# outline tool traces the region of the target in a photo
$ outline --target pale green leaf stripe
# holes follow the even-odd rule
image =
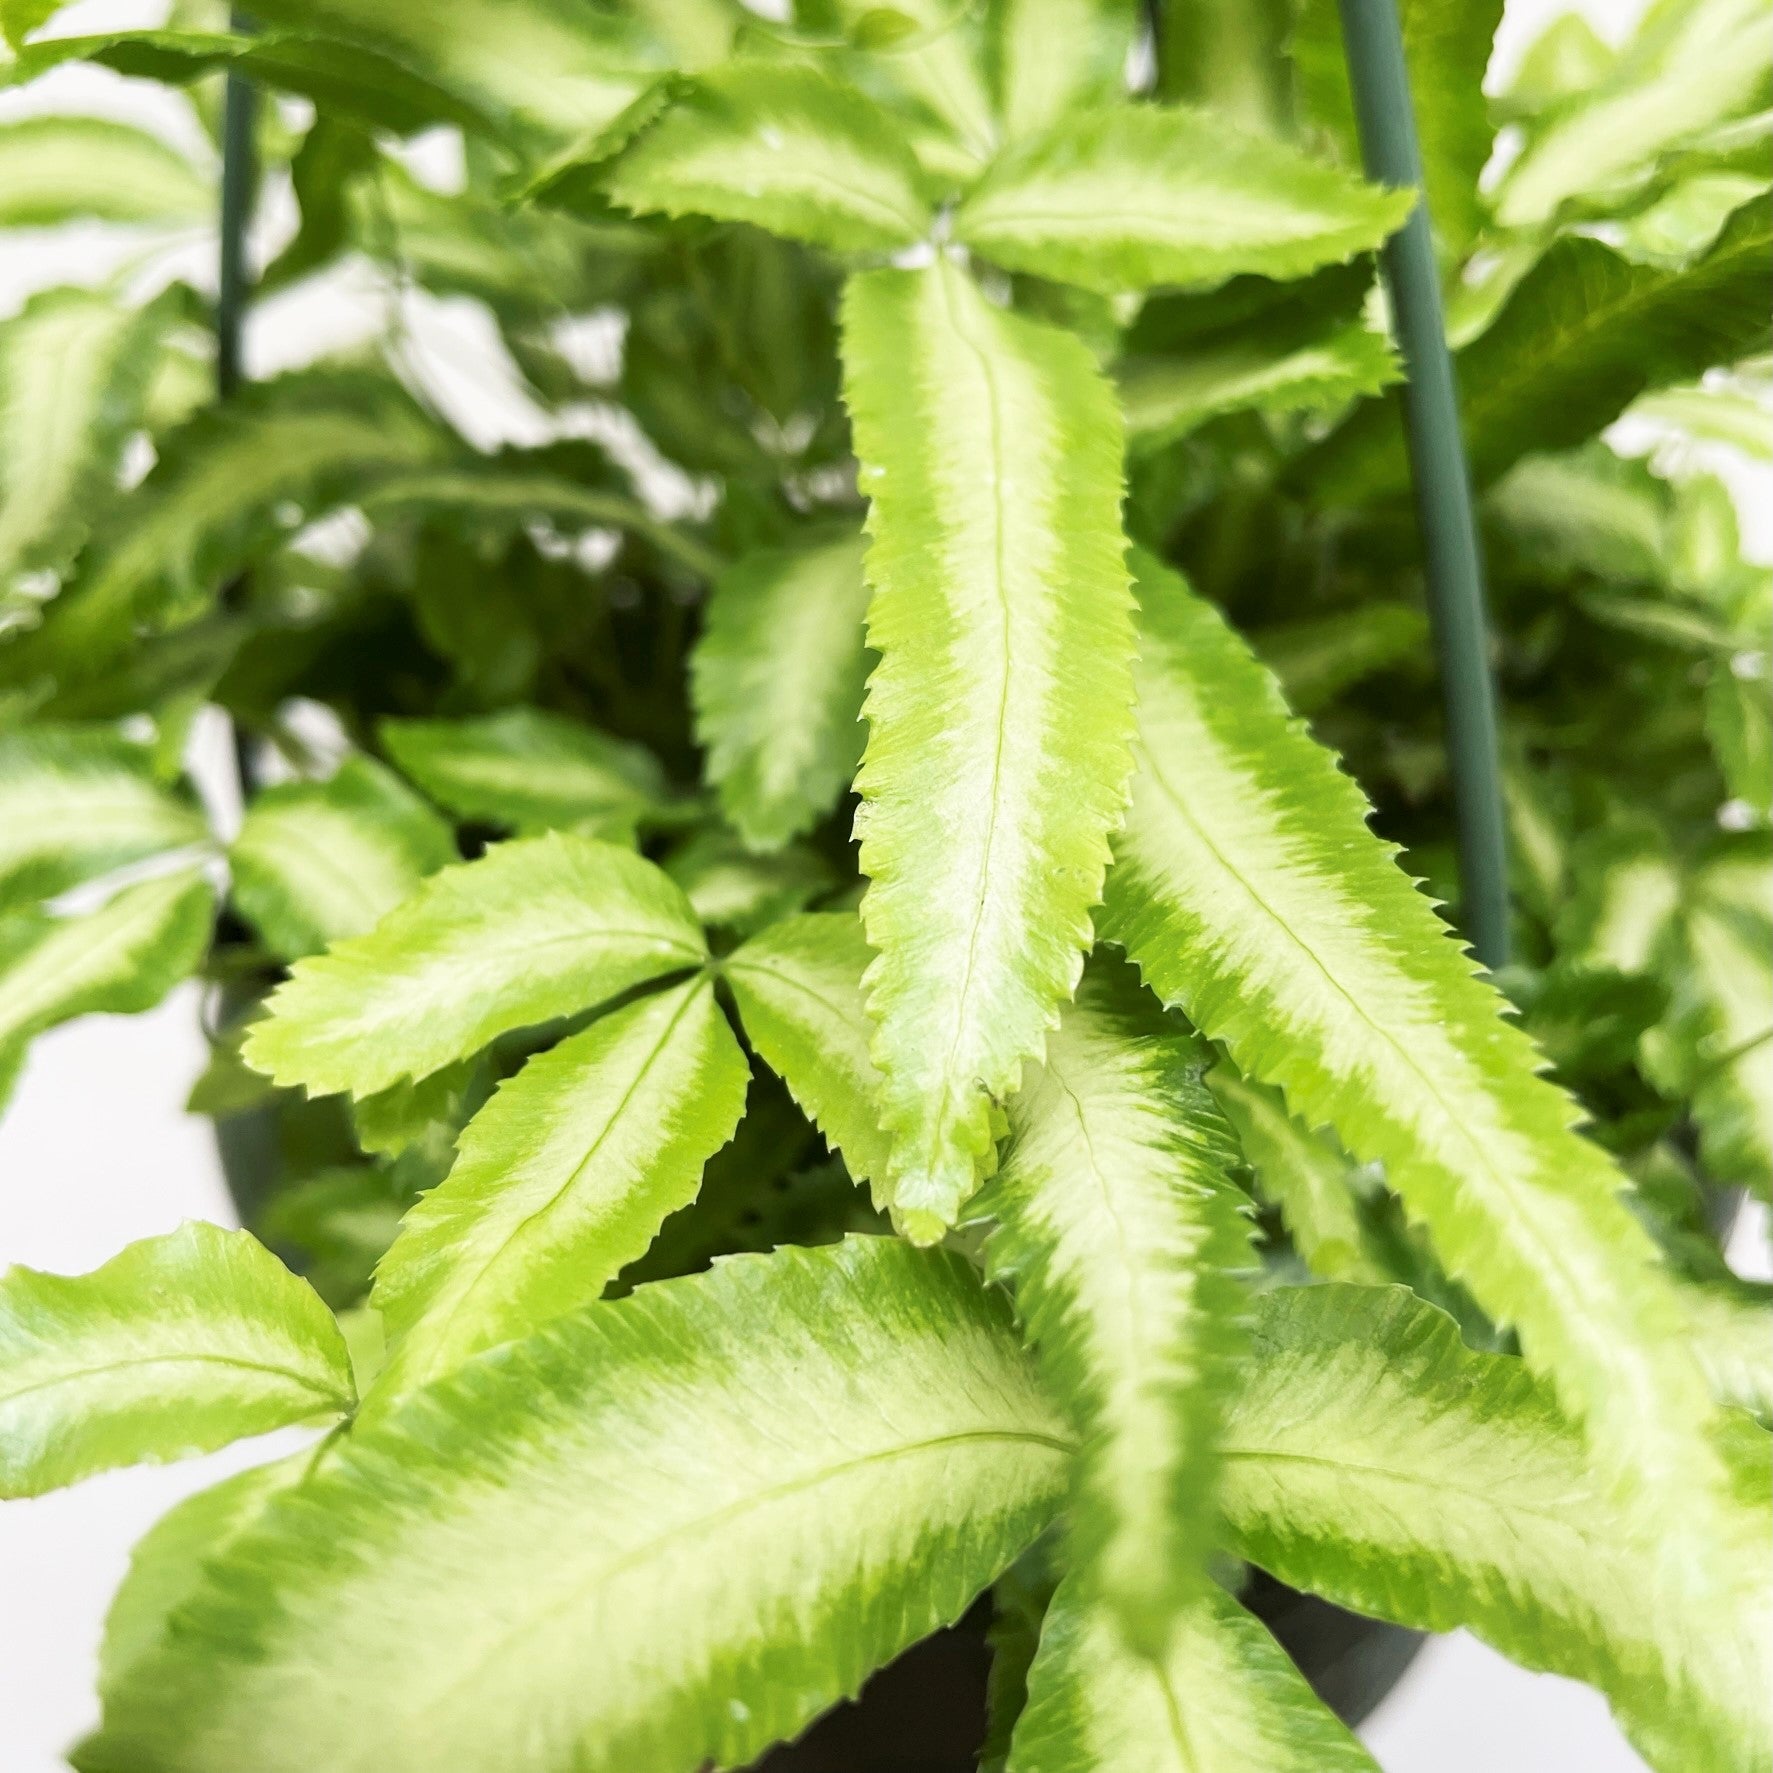
[[[846,391],[869,509],[869,643],[880,656],[864,705],[870,731],[858,784],[864,928],[879,957],[866,982],[883,1085],[882,1122],[895,1141],[885,1189],[901,1228],[926,1241],[953,1222],[991,1148],[990,1107],[1010,1095],[1078,978],[1112,832],[1125,806],[1134,635],[1119,520],[1121,435],[1114,398],[1079,339],[993,307],[964,273],[943,257],[926,271],[876,271],[852,278],[843,304]]]
[[[934,220],[916,161],[905,144],[905,125],[868,96],[808,66],[739,60],[700,77],[612,163],[603,183],[611,200],[639,213],[692,214],[755,224],[776,233],[843,251],[893,250],[923,240]]]
[[[1127,64],[1141,20],[1131,0],[995,0],[987,9],[987,41],[1004,135],[1011,141],[1045,130],[1067,112],[1082,105],[1111,101],[1125,92]]]
[[[662,867],[681,887],[704,925],[744,936],[794,912],[834,886],[833,872],[824,857],[800,844],[768,854],[753,854],[733,833],[711,822],[664,858]]]
[[[908,1644],[954,1616],[1048,1521],[1062,1494],[1069,1442],[1035,1385],[1000,1304],[959,1260],[885,1239],[855,1239],[833,1248],[730,1259],[706,1274],[644,1287],[621,1303],[596,1305],[464,1367],[345,1439],[311,1480],[279,1496],[209,1569],[169,1641],[109,1697],[103,1729],[74,1755],[84,1773],[434,1773],[441,1767],[610,1773],[741,1765],[809,1720]]]
[[[203,878],[186,872],[146,881],[119,891],[98,909],[80,916],[52,917],[28,910],[0,920],[0,1102],[5,1098],[30,1038],[52,1026],[90,1012],[129,1013],[150,1009],[200,964],[211,931],[213,895]]]
[[[50,897],[74,885],[149,856],[202,841],[208,832],[200,811],[155,783],[147,750],[102,727],[41,726],[0,733],[0,911]]]
[[[664,1219],[696,1197],[705,1161],[732,1137],[743,1109],[750,1072],[705,979],[696,979],[618,1010],[530,1062],[499,1090],[462,1133],[451,1173],[408,1213],[398,1237],[378,1266],[372,1302],[381,1311],[395,1349],[375,1388],[383,1396],[435,1379],[486,1347],[521,1337],[550,1319],[596,1299],[610,1279],[647,1249]]]
[[[61,288],[35,295],[20,312],[0,324],[0,595],[25,570],[60,570],[78,547],[95,507],[115,492],[115,469],[126,435],[138,421],[142,395],[155,359],[155,346],[171,312],[170,298],[133,311],[102,292]]]
[[[182,154],[151,134],[121,122],[71,115],[43,115],[0,124],[0,227],[45,227],[81,217],[119,223],[187,223],[208,221],[215,202],[214,178],[203,174]]]
[[[1072,114],[1041,136],[1007,149],[955,212],[955,238],[1005,267],[1109,292],[1163,285],[1210,285],[1244,272],[1292,278],[1375,247],[1404,221],[1414,195],[1375,187],[1267,138],[1243,134],[1207,112],[1142,104]]]
[[[1244,1075],[1278,1086],[1306,1125],[1330,1125],[1357,1160],[1385,1163],[1389,1184],[1428,1231],[1443,1263],[1497,1322],[1518,1328],[1527,1355],[1592,1430],[1611,1468],[1682,1495],[1705,1489],[1708,1399],[1679,1341],[1680,1318],[1650,1241],[1620,1196],[1625,1182],[1603,1151],[1575,1132],[1575,1104],[1538,1074],[1541,1060],[1382,842],[1368,833],[1362,793],[1289,714],[1271,678],[1217,614],[1174,574],[1142,554],[1136,562],[1144,624],[1139,691],[1140,767],[1100,929],[1124,946],[1157,992],[1228,1049]]]
[[[1225,1426],[1223,1504],[1241,1553],[1282,1579],[1361,1611],[1435,1632],[1466,1626],[1521,1665],[1560,1673],[1599,1686],[1645,1758],[1668,1773],[1764,1773],[1773,1763],[1773,1723],[1768,1719],[1772,1594],[1765,1580],[1765,1549],[1773,1532],[1768,1435],[1744,1419],[1720,1424],[1735,1491],[1726,1528],[1733,1560],[1724,1591],[1664,1551],[1673,1520],[1666,1508],[1627,1509],[1605,1492],[1577,1432],[1560,1416],[1546,1387],[1516,1358],[1476,1355],[1462,1344],[1453,1321],[1402,1290],[1333,1285],[1278,1291],[1259,1302],[1254,1360]]]
[[[453,814],[527,834],[578,826],[628,832],[665,803],[664,771],[644,747],[614,738],[576,721],[531,708],[512,708],[493,715],[461,720],[385,720],[379,729],[382,742],[395,764],[430,797]]]
[[[840,1154],[855,1181],[877,1183],[886,1175],[889,1142],[879,1123],[880,1076],[871,1057],[872,1028],[863,998],[863,975],[873,957],[856,916],[847,912],[805,914],[781,920],[749,941],[725,959],[722,970],[732,989],[746,1036],[767,1065],[781,1077],[798,1104]]]
[[[349,758],[328,781],[277,784],[259,791],[248,805],[241,830],[229,853],[233,902],[278,958],[292,960],[366,931],[415,890],[426,875],[460,858],[449,826],[387,771],[365,758]]]
[[[1174,441],[1213,418],[1235,411],[1252,409],[1272,413],[1321,410],[1383,389],[1399,378],[1398,359],[1385,337],[1358,323],[1279,352],[1256,345],[1217,342],[1170,358],[1137,360],[1126,365],[1118,378],[1130,442],[1135,449],[1150,449]]]
[[[1073,1566],[1136,1648],[1162,1656],[1180,1615],[1205,1583],[1205,1560],[1214,1538],[1214,1446],[1220,1413],[1242,1345],[1243,1289],[1236,1273],[1253,1265],[1245,1198],[1229,1179],[1237,1147],[1200,1077],[1209,1057],[1205,1044],[1164,1012],[1119,959],[1090,971],[1009,1109],[1010,1135],[998,1173],[976,1205],[998,1222],[986,1245],[988,1273],[1010,1282],[1052,1394],[1069,1410],[1083,1441],[1072,1508]]]
[[[1315,1275],[1328,1279],[1377,1284],[1391,1278],[1369,1250],[1367,1236],[1347,1174],[1347,1160],[1324,1135],[1307,1132],[1290,1116],[1279,1092],[1239,1076],[1234,1067],[1222,1062],[1208,1073],[1207,1082],[1252,1168],[1261,1196],[1278,1207],[1299,1256]]]
[[[617,846],[564,833],[496,845],[481,860],[442,870],[368,933],[298,963],[242,1046],[246,1062],[283,1084],[365,1097],[405,1079],[417,1079],[477,1051],[496,1035],[585,1010],[649,979],[697,966],[707,957],[702,934],[681,891],[653,865]]]
[[[1739,114],[1764,107],[1773,61],[1773,18],[1761,0],[1703,0],[1699,5],[1656,8],[1643,34],[1626,49],[1598,89],[1583,92],[1525,146],[1494,198],[1499,220],[1508,227],[1527,227],[1549,220],[1564,203],[1648,170],[1662,153]]]
[[[1376,1763],[1320,1699],[1265,1628],[1218,1587],[1210,1583],[1179,1618],[1170,1647],[1160,1661],[1127,1650],[1106,1614],[1089,1603],[1083,1584],[1074,1577],[1062,1585],[1047,1613],[1028,1683],[1028,1702],[1013,1735],[1007,1773],[1294,1773],[1378,1773]]]
[[[868,662],[862,627],[868,599],[859,536],[845,536],[804,547],[762,550],[747,556],[717,580],[706,608],[703,630],[690,662],[697,737],[707,753],[707,772],[729,821],[754,850],[776,849],[830,811],[856,770],[864,739],[860,713]]]
[[[283,1424],[347,1412],[355,1401],[349,1359],[333,1318],[319,1298],[249,1235],[191,1221],[172,1234],[137,1242],[92,1273],[70,1277],[13,1267],[0,1275],[0,1497],[35,1495],[116,1466],[186,1457]]]

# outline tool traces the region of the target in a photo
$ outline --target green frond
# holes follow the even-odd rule
[[[172,297],[132,310],[104,292],[62,287],[36,294],[0,326],[0,610],[25,574],[61,572],[77,550],[97,511],[117,496],[115,478],[125,440],[138,422],[158,345],[171,317]]]
[[[247,806],[240,833],[229,851],[233,903],[279,959],[292,960],[366,931],[414,891],[426,875],[459,859],[451,829],[436,813],[387,771],[367,758],[352,757],[326,781],[276,784],[258,791]]]
[[[863,626],[868,599],[860,537],[847,535],[801,547],[764,550],[748,555],[716,581],[690,667],[698,739],[707,753],[706,769],[729,821],[754,850],[774,850],[828,813],[856,771],[865,738],[860,713],[868,666]]]
[[[1764,290],[1773,266],[1773,213],[1758,199],[1738,210],[1710,250],[1689,267],[1636,264],[1599,240],[1573,235],[1558,239],[1513,291],[1495,321],[1457,357],[1464,431],[1473,475],[1481,483],[1497,477],[1527,453],[1571,447],[1593,436],[1646,390],[1689,380],[1709,366],[1733,360],[1763,344],[1766,328]],[[1395,402],[1368,403],[1304,461],[1316,497],[1335,505],[1405,493],[1408,474]]]
[[[1198,1602],[1216,1532],[1214,1442],[1240,1350],[1244,1291],[1237,1272],[1253,1265],[1245,1199],[1228,1177],[1237,1149],[1200,1076],[1210,1056],[1203,1042],[1164,1012],[1119,959],[1092,968],[1009,1108],[1010,1133],[999,1171],[976,1203],[977,1214],[997,1221],[986,1245],[987,1272],[1010,1283],[1049,1388],[1075,1421],[1082,1443],[1072,1510],[1072,1568],[1139,1652],[1164,1656],[1185,1609]]]
[[[462,1132],[450,1175],[412,1208],[377,1270],[372,1302],[382,1314],[393,1349],[373,1394],[379,1399],[439,1377],[486,1347],[520,1338],[547,1321],[596,1299],[610,1279],[647,1249],[665,1218],[695,1198],[706,1160],[730,1139],[743,1111],[750,1071],[704,978],[626,1005],[528,1063],[499,1089]]]
[[[782,920],[752,938],[724,960],[722,971],[732,990],[746,1036],[765,1063],[782,1078],[796,1102],[840,1154],[855,1181],[875,1184],[877,1204],[888,1164],[889,1142],[879,1123],[880,1077],[870,1052],[873,1031],[864,1003],[863,977],[873,957],[855,913],[809,913]]]
[[[29,905],[127,864],[205,841],[209,832],[200,810],[154,781],[151,752],[104,727],[29,726],[0,734],[0,911]]]
[[[846,394],[869,500],[869,643],[880,656],[864,708],[870,731],[858,784],[864,928],[880,957],[867,978],[885,1125],[894,1143],[884,1191],[902,1228],[926,1242],[953,1222],[989,1155],[991,1104],[1008,1098],[1078,979],[1112,832],[1124,808],[1134,626],[1119,523],[1121,434],[1112,393],[1076,337],[994,308],[946,257],[924,271],[875,271],[852,278],[843,303]]]
[[[215,178],[158,137],[126,123],[90,116],[40,114],[0,123],[0,228],[47,227],[77,219],[136,224],[188,225],[207,221],[215,203]]]
[[[198,967],[209,942],[213,918],[213,894],[203,878],[188,871],[149,880],[120,890],[96,910],[66,917],[25,910],[0,919],[0,1102],[4,1101],[32,1038],[50,1027],[91,1012],[132,1013],[155,1007],[172,987]]]
[[[1011,142],[1045,130],[1074,108],[1111,101],[1125,92],[1127,63],[1138,33],[1140,17],[1131,0],[993,0],[986,13],[987,51],[1004,137]]]
[[[1140,768],[1099,931],[1126,948],[1156,992],[1226,1047],[1245,1076],[1279,1087],[1302,1123],[1331,1126],[1354,1158],[1385,1164],[1388,1183],[1429,1234],[1441,1261],[1497,1323],[1517,1328],[1528,1358],[1591,1429],[1611,1471],[1640,1479],[1665,1496],[1703,1494],[1714,1464],[1708,1452],[1709,1401],[1680,1342],[1678,1312],[1651,1242],[1621,1197],[1626,1181],[1604,1153],[1576,1131],[1576,1105],[1539,1075],[1543,1061],[1382,842],[1368,832],[1363,794],[1289,714],[1271,678],[1217,614],[1174,574],[1142,555],[1136,559],[1145,641],[1139,677]]]
[[[1209,286],[1241,273],[1292,278],[1376,247],[1407,217],[1414,194],[1375,187],[1270,138],[1244,134],[1208,112],[1140,104],[1071,113],[1042,135],[1006,148],[954,214],[954,237],[1004,267],[1111,293],[1160,285]]]
[[[1385,336],[1358,322],[1330,329],[1298,342],[1273,341],[1241,331],[1240,336],[1189,354],[1131,361],[1121,368],[1118,378],[1131,448],[1137,451],[1160,447],[1227,413],[1252,410],[1272,414],[1324,410],[1378,392],[1400,378],[1400,362]]]
[[[532,708],[512,708],[490,715],[454,720],[388,719],[379,726],[381,740],[394,764],[427,795],[455,816],[528,835],[555,829],[581,829],[598,835],[623,836],[661,809],[667,799],[664,775],[656,759],[639,745],[611,737],[577,721]]]
[[[1105,1614],[1090,1603],[1084,1584],[1074,1577],[1061,1586],[1046,1614],[1037,1655],[1028,1677],[1028,1703],[1015,1729],[1007,1773],[1282,1773],[1378,1773],[1376,1763],[1317,1696],[1269,1632],[1217,1586],[1209,1583],[1177,1618],[1169,1648],[1156,1660],[1128,1649]]]
[[[1578,1432],[1560,1414],[1547,1387],[1517,1358],[1472,1353],[1449,1318],[1402,1290],[1328,1285],[1270,1293],[1257,1306],[1254,1357],[1224,1429],[1222,1502],[1239,1552],[1283,1580],[1365,1613],[1438,1633],[1465,1626],[1522,1666],[1556,1672],[1599,1687],[1641,1753],[1666,1773],[1765,1773],[1773,1764],[1768,1675],[1773,1632],[1763,1553],[1773,1526],[1769,1436],[1744,1418],[1718,1423],[1719,1450],[1730,1470],[1728,1586],[1721,1590],[1699,1570],[1664,1555],[1674,1520],[1667,1507],[1622,1504],[1597,1476]]]
[[[1661,156],[1733,118],[1765,109],[1773,95],[1773,21],[1758,0],[1702,0],[1701,4],[1653,7],[1639,34],[1604,72],[1589,61],[1579,88],[1564,96],[1542,130],[1531,137],[1493,197],[1498,218],[1506,227],[1524,228],[1550,222],[1568,201],[1628,183],[1652,168]]]
[[[249,1235],[191,1221],[172,1234],[134,1243],[96,1271],[70,1277],[15,1267],[0,1273],[0,1496],[32,1496],[117,1466],[183,1457],[285,1424],[345,1414],[355,1402],[349,1359],[332,1317],[318,1297]]]
[[[594,1305],[420,1390],[342,1440],[309,1480],[283,1493],[207,1569],[171,1635],[109,1694],[103,1727],[73,1757],[84,1773],[372,1773],[500,1766],[507,1773],[618,1773],[742,1764],[803,1725],[909,1644],[950,1619],[1044,1526],[1060,1499],[1070,1443],[1036,1387],[1001,1305],[957,1258],[866,1237],[831,1248],[728,1259],[710,1273],[644,1287],[620,1303]]]
[[[361,1098],[474,1054],[498,1034],[586,1010],[650,979],[697,966],[707,957],[702,933],[680,889],[652,864],[618,846],[558,833],[494,846],[483,858],[436,873],[369,932],[297,963],[243,1043],[246,1062],[285,1085],[300,1085],[316,1095],[346,1090]]]
[[[159,440],[159,460],[140,486],[115,504],[97,529],[66,589],[47,610],[42,626],[7,650],[5,680],[26,681],[33,672],[91,677],[126,651],[136,623],[153,620],[175,606],[189,612],[214,600],[218,585],[256,552],[279,541],[296,525],[360,495],[376,476],[446,454],[455,446],[392,379],[360,371],[314,370],[254,385],[224,409],[206,410]]]
[[[601,182],[610,199],[630,211],[747,222],[775,233],[846,252],[891,251],[925,239],[934,218],[917,162],[905,143],[903,124],[873,99],[812,66],[741,59],[700,76],[612,162]]]

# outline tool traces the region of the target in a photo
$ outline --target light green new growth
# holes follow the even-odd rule
[[[214,895],[201,877],[184,871],[123,888],[98,909],[78,916],[57,917],[26,910],[0,919],[0,1104],[4,1101],[31,1038],[53,1025],[93,1012],[132,1013],[151,1008],[200,964],[211,933]]]
[[[1014,1733],[1006,1773],[1287,1773],[1378,1773],[1376,1763],[1315,1694],[1284,1651],[1258,1622],[1215,1585],[1207,1584],[1178,1617],[1169,1650],[1157,1661],[1127,1650],[1106,1614],[1089,1604],[1083,1583],[1074,1577],[1061,1587],[1048,1610],[1028,1682],[1028,1702]]]
[[[563,827],[623,839],[664,804],[665,784],[659,764],[641,747],[609,736],[583,724],[531,708],[510,708],[496,714],[461,720],[384,720],[380,737],[395,765],[442,807],[458,817],[529,835]]]
[[[1006,149],[955,212],[954,238],[1005,267],[1111,292],[1162,285],[1207,286],[1243,272],[1290,278],[1377,247],[1407,216],[1415,196],[1372,186],[1268,138],[1242,134],[1207,112],[1142,105],[1071,113],[1043,135]]]
[[[209,833],[197,808],[153,781],[151,754],[106,728],[36,726],[0,735],[0,910],[27,905],[146,857],[202,842]]]
[[[706,1159],[730,1138],[742,1114],[750,1071],[704,978],[621,1008],[532,1061],[502,1086],[461,1135],[452,1172],[408,1213],[399,1235],[378,1267],[373,1296],[395,1347],[377,1383],[378,1397],[436,1379],[485,1347],[521,1337],[553,1317],[596,1299],[618,1271],[645,1251],[666,1217],[695,1198]]]
[[[869,1050],[873,1032],[864,1004],[863,976],[872,957],[856,915],[847,913],[806,914],[781,920],[740,947],[722,963],[747,1037],[763,1061],[782,1078],[798,1104],[842,1156],[853,1179],[874,1184],[878,1203],[887,1169],[889,1142],[878,1121],[881,1079]]]
[[[259,791],[248,805],[240,832],[229,852],[233,902],[278,958],[292,960],[366,931],[415,890],[426,875],[459,859],[452,833],[443,820],[384,769],[365,758],[352,757],[327,781],[277,784]]]
[[[347,1413],[355,1401],[349,1360],[331,1315],[306,1283],[292,1276],[250,1235],[192,1221],[170,1235],[137,1242],[90,1274],[67,1277],[15,1267],[0,1273],[0,1497],[35,1495],[117,1466],[179,1458],[282,1425]]]
[[[1680,1341],[1680,1316],[1649,1239],[1620,1197],[1625,1181],[1602,1151],[1577,1133],[1572,1101],[1538,1075],[1542,1062],[1383,843],[1367,831],[1364,796],[1289,715],[1272,680],[1218,615],[1174,573],[1138,556],[1144,643],[1139,677],[1140,767],[1100,930],[1126,948],[1156,991],[1227,1048],[1245,1076],[1278,1086],[1306,1125],[1329,1124],[1356,1159],[1385,1163],[1389,1184],[1429,1232],[1441,1261],[1497,1322],[1518,1328],[1526,1355],[1588,1424],[1610,1469],[1697,1513],[1716,1472],[1708,1441],[1709,1399]]]
[[[700,77],[615,160],[603,181],[611,200],[635,212],[703,216],[750,223],[843,252],[885,251],[914,244],[928,234],[933,218],[919,166],[904,142],[904,125],[861,91],[840,84],[811,66],[740,60]]]
[[[868,599],[860,537],[849,535],[799,548],[763,550],[745,557],[718,580],[707,605],[702,634],[690,660],[697,735],[707,754],[706,770],[730,823],[754,850],[776,849],[828,812],[854,774],[865,738],[859,715],[868,665],[862,627]]]
[[[170,1636],[112,1692],[103,1729],[74,1755],[85,1773],[312,1773],[431,1773],[443,1766],[594,1773],[741,1764],[808,1721],[911,1642],[956,1616],[1047,1522],[1061,1497],[1070,1442],[1036,1387],[1000,1305],[956,1258],[881,1239],[853,1239],[838,1247],[743,1258],[585,1310],[415,1393],[347,1438],[307,1483],[278,1497],[208,1568]]]
[[[373,1094],[403,1079],[417,1079],[476,1052],[496,1035],[589,1009],[647,980],[698,966],[707,955],[702,933],[680,890],[650,862],[616,846],[564,833],[496,845],[480,860],[442,870],[367,933],[299,963],[268,1000],[268,1016],[253,1026],[242,1049],[247,1062],[284,1085],[301,1085],[313,1093]]]
[[[1112,832],[1124,808],[1131,693],[1132,609],[1119,522],[1120,432],[1113,394],[1076,338],[996,308],[945,257],[921,272],[875,271],[852,278],[844,299],[844,376],[870,518],[868,642],[880,656],[864,708],[870,731],[858,785],[864,928],[879,956],[866,981],[882,1087],[881,1122],[894,1141],[884,1192],[902,1229],[927,1242],[953,1222],[989,1157],[991,1105],[1009,1097],[1078,978]]]
[[[1082,1443],[1072,1508],[1072,1567],[1135,1648],[1161,1658],[1185,1609],[1198,1602],[1216,1529],[1214,1441],[1241,1344],[1243,1293],[1236,1271],[1252,1265],[1246,1200],[1227,1177],[1238,1156],[1229,1131],[1199,1077],[1210,1056],[1201,1041],[1160,1008],[1122,963],[1091,971],[1009,1109],[1010,1133],[999,1172],[976,1205],[997,1222],[986,1246],[988,1273],[1009,1282],[1051,1391],[1075,1421]]]
[[[1666,1555],[1670,1513],[1622,1506],[1599,1479],[1579,1433],[1559,1414],[1549,1391],[1517,1358],[1476,1355],[1462,1344],[1453,1321],[1403,1290],[1328,1285],[1270,1293],[1258,1304],[1254,1354],[1224,1428],[1222,1502],[1239,1552],[1277,1576],[1356,1610],[1435,1632],[1466,1626],[1518,1663],[1592,1683],[1608,1695],[1624,1728],[1651,1764],[1688,1773],[1764,1773],[1773,1763],[1772,1607],[1761,1556],[1773,1528],[1768,1435],[1742,1418],[1719,1423],[1719,1448],[1732,1477],[1722,1533],[1733,1551],[1725,1587],[1712,1587]]]

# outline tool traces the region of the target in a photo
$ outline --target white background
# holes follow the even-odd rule
[[[131,1240],[169,1230],[188,1216],[230,1221],[207,1123],[181,1113],[185,1095],[204,1058],[195,988],[183,988],[155,1013],[135,1018],[92,1018],[39,1040],[0,1127],[0,1260],[71,1273],[93,1268]],[[66,1773],[63,1749],[95,1720],[94,1683],[102,1616],[136,1538],[176,1499],[291,1442],[283,1434],[183,1465],[116,1472],[48,1497],[0,1506],[0,1773]],[[1462,1633],[1433,1643],[1363,1733],[1387,1773],[1629,1773],[1643,1765],[1621,1741],[1598,1695],[1554,1677],[1525,1674]],[[427,360],[415,372],[477,443],[533,431],[536,421],[474,314],[442,305],[418,317]],[[261,375],[380,327],[379,297],[348,273],[260,318],[248,340],[248,367]],[[129,116],[200,154],[208,151],[177,102],[89,69],[68,69],[27,92],[0,94],[0,117],[53,108]],[[109,274],[117,255],[94,230],[76,230],[22,244],[13,236],[0,260],[0,315],[12,312],[30,289],[61,280],[96,281]],[[1499,58],[1513,58],[1546,19],[1567,8],[1557,0],[1512,0],[1499,41]],[[83,30],[155,21],[153,0],[85,0],[70,12]],[[1643,0],[1586,0],[1581,8],[1610,37],[1629,29]],[[165,262],[201,283],[214,251],[209,239],[172,243]],[[1764,486],[1748,506],[1773,527],[1773,499]],[[287,207],[272,203],[265,227],[273,233],[289,226]],[[1744,1248],[1765,1249],[1764,1223],[1744,1238]]]

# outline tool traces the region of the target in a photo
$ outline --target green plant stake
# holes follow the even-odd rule
[[[231,69],[226,78],[221,186],[216,381],[218,396],[225,400],[233,394],[241,380],[241,335],[246,292],[245,233],[253,198],[254,176],[253,132],[256,115],[256,92],[247,77]],[[244,21],[235,17],[235,29],[244,29]]]
[[[1438,659],[1457,818],[1463,924],[1479,959],[1494,972],[1510,958],[1507,860],[1495,706],[1481,561],[1452,362],[1447,345],[1426,196],[1380,252],[1407,377],[1401,396],[1425,564],[1431,625]],[[1396,0],[1338,0],[1363,157],[1369,176],[1388,185],[1423,187],[1423,172]]]

